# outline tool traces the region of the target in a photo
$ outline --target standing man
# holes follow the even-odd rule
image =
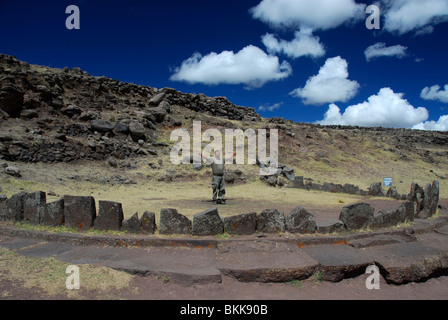
[[[224,198],[225,194],[225,173],[224,162],[222,158],[221,159],[221,154],[219,150],[216,150],[214,158],[210,158],[200,153],[201,157],[206,160],[211,160],[212,174],[213,174],[212,178],[213,200],[213,204],[227,204]],[[233,155],[225,160],[230,160],[236,155],[236,151]]]

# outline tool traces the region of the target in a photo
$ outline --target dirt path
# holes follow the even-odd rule
[[[156,300],[398,300],[448,300],[448,275],[434,278],[422,283],[411,283],[399,286],[387,284],[383,278],[380,279],[380,290],[368,290],[365,285],[368,275],[363,275],[353,279],[347,279],[337,283],[321,282],[310,279],[301,282],[287,283],[243,283],[228,277],[223,277],[222,283],[218,284],[195,285],[186,287],[172,282],[165,283],[162,278],[136,276],[128,288],[108,293],[107,297],[91,292],[80,293],[79,298],[89,300],[94,299]],[[0,284],[0,290],[3,294],[0,299],[27,300],[67,299],[66,295],[49,296],[44,294],[39,288],[25,289],[18,283],[13,283],[3,280]]]

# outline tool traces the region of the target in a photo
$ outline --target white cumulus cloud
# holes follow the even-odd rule
[[[402,58],[406,56],[406,53],[407,47],[400,45],[391,46],[387,47],[385,43],[377,43],[375,44],[370,46],[366,49],[364,53],[365,53],[366,60],[369,61],[376,58],[383,57],[393,57]]]
[[[382,0],[386,7],[385,20],[385,30],[393,33],[404,34],[415,30],[418,34],[432,32],[432,26],[444,22],[448,21],[448,0]]]
[[[438,100],[445,103],[448,103],[448,84],[444,86],[444,90],[441,90],[441,88],[439,85],[435,85],[431,87],[425,87],[422,91],[420,97],[426,100]]]
[[[356,21],[365,17],[364,12],[366,5],[362,4],[358,4],[353,0],[262,0],[257,6],[251,9],[251,13],[253,17],[262,21],[275,27],[308,27],[308,28],[324,30],[335,28],[347,22]]]
[[[391,88],[382,88],[378,94],[370,96],[367,101],[356,105],[349,106],[342,115],[338,106],[334,104],[330,105],[328,111],[325,113],[324,120],[317,122],[324,125],[346,125],[369,126],[398,127],[407,128],[411,128],[418,124],[427,120],[429,115],[427,109],[422,107],[415,108],[404,98],[402,93],[395,93]]]
[[[272,104],[266,104],[258,107],[258,111],[261,112],[272,112],[280,108],[283,103],[281,101],[280,103],[276,103],[271,105]]]
[[[290,94],[296,97],[302,98],[304,104],[319,105],[336,102],[346,102],[356,95],[360,86],[358,82],[349,80],[348,65],[347,61],[339,56],[327,59],[324,65],[320,69],[318,74],[311,77],[307,80],[306,85],[302,88],[295,89]]]
[[[306,28],[295,32],[294,39],[290,41],[286,41],[282,39],[278,40],[273,34],[267,34],[262,37],[262,42],[266,47],[269,53],[282,53],[286,55],[291,58],[298,58],[303,56],[307,56],[315,58],[320,57],[325,55],[325,50],[323,46],[320,42],[319,37],[312,35],[312,30]]]
[[[224,84],[244,84],[251,88],[260,87],[270,81],[276,81],[284,79],[291,75],[292,69],[289,63],[285,61],[280,63],[278,57],[266,54],[263,50],[250,44],[235,54],[233,51],[224,51],[220,53],[213,52],[203,57],[200,53],[196,53],[182,63],[180,67],[176,68],[174,73],[169,79],[173,81],[182,81],[190,83],[199,83],[211,85]]]
[[[426,121],[418,124],[413,127],[413,129],[423,130],[434,131],[448,131],[448,115],[445,115],[440,117],[438,121]]]

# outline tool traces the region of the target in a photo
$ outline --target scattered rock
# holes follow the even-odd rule
[[[151,98],[149,102],[149,105],[158,106],[165,98],[166,94],[167,93],[163,92],[161,93],[160,93]]]
[[[155,108],[150,108],[147,110],[154,118],[157,123],[160,123],[164,121],[167,115],[167,110],[161,107],[153,107]]]
[[[146,141],[145,130],[144,125],[137,121],[132,121],[129,125],[129,131],[133,140],[136,142],[141,139],[145,141]]]
[[[112,123],[108,121],[101,119],[97,120],[92,120],[91,123],[91,129],[92,131],[96,131],[101,133],[105,133],[110,132],[115,128],[115,124]]]
[[[4,169],[4,170],[6,174],[16,177],[21,177],[21,172],[19,168],[15,166],[9,166]]]

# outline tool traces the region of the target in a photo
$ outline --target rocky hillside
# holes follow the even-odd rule
[[[296,175],[302,175],[312,180],[341,183],[352,182],[361,186],[368,186],[373,182],[380,181],[383,176],[392,176],[408,185],[415,179],[425,182],[438,178],[443,185],[448,176],[448,132],[430,132],[402,129],[325,126],[293,122],[282,118],[263,118],[251,108],[233,105],[226,97],[208,97],[202,94],[183,93],[171,88],[158,89],[101,77],[92,76],[78,68],[55,69],[29,64],[3,54],[0,58],[0,158],[7,162],[44,163],[70,163],[76,161],[108,161],[111,166],[119,166],[130,159],[150,157],[154,168],[164,168],[153,164],[169,154],[169,132],[178,127],[192,128],[192,119],[202,120],[204,127],[231,128],[279,128],[279,161],[295,169]]]
[[[29,64],[18,60],[12,56],[0,55],[0,103],[2,127],[0,135],[0,153],[3,159],[10,161],[41,162],[68,162],[81,159],[94,160],[103,160],[111,155],[119,159],[156,152],[144,143],[156,140],[158,129],[180,127],[187,116],[173,114],[172,106],[183,108],[196,112],[231,120],[259,121],[260,117],[253,109],[234,105],[224,97],[209,98],[202,94],[185,94],[170,88],[159,89],[122,82],[104,77],[94,77],[78,68],[53,69]]]

